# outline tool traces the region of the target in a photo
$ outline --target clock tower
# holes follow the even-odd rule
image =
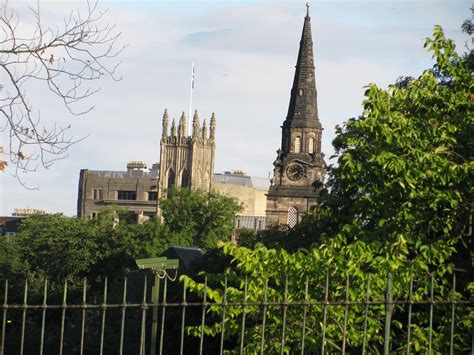
[[[307,4],[307,12],[304,22],[293,84],[291,91],[289,107],[287,116],[282,126],[282,133],[281,148],[277,150],[277,157],[273,164],[274,168],[272,183],[267,195],[267,225],[278,224],[288,224],[291,228],[300,220],[301,216],[317,203],[318,197],[318,186],[323,182],[325,165],[324,156],[321,152],[321,137],[323,129],[318,117],[317,97],[311,28],[311,18],[309,14],[309,4]]]

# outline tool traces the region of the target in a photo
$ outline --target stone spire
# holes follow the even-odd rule
[[[317,98],[313,52],[313,45],[311,29],[311,18],[309,14],[309,4],[307,4],[307,13],[305,17],[294,78],[287,117],[283,125],[285,127],[295,127],[322,128],[318,117],[317,102]]]
[[[178,132],[178,134],[180,137],[184,137],[186,134],[186,127],[187,127],[186,123],[186,119],[184,111],[183,111],[179,121]]]
[[[215,113],[213,112],[211,116],[210,125],[210,139],[215,139],[216,121]]]
[[[175,120],[173,117],[171,128],[171,135],[172,137],[176,137],[176,127]]]
[[[166,108],[163,115],[162,126],[162,136],[165,137],[167,136],[168,132],[168,112]]]
[[[193,121],[193,129],[192,136],[197,138],[199,135],[199,119],[198,112],[196,109],[194,114]]]
[[[202,139],[205,140],[207,139],[207,130],[206,121],[204,118],[203,122],[202,131]]]

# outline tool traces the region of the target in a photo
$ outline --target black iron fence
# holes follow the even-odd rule
[[[208,278],[201,279],[201,292],[190,294],[185,281],[161,279],[151,273],[143,272],[124,280],[122,284],[109,285],[105,278],[102,292],[92,291],[85,281],[81,285],[64,283],[61,288],[45,281],[40,292],[30,293],[28,282],[24,283],[22,292],[5,281],[1,311],[0,354],[149,354],[298,353],[407,353],[472,353],[472,300],[456,291],[456,280],[453,274],[450,296],[443,299],[436,295],[433,278],[427,280],[427,299],[417,299],[412,279],[405,295],[395,294],[392,289],[392,275],[387,276],[385,295],[380,299],[373,299],[369,277],[364,292],[353,295],[348,277],[341,285],[343,299],[331,299],[329,274],[321,286],[322,299],[312,299],[310,289],[314,286],[308,278],[302,281],[302,298],[295,299],[289,290],[288,276],[281,286],[281,297],[272,299],[268,279],[264,284],[261,301],[251,300],[248,280],[241,280],[240,301],[236,301],[231,281],[224,277],[220,280],[221,293],[208,287]]]

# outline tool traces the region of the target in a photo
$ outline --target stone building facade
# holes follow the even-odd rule
[[[162,136],[160,146],[160,163],[154,164],[149,171],[144,162],[131,162],[127,164],[127,171],[93,171],[85,169],[80,172],[78,197],[77,216],[85,218],[96,218],[104,207],[113,205],[120,206],[135,215],[137,222],[159,215],[158,201],[169,187],[186,187],[211,191],[212,185],[212,176],[214,168],[216,119],[213,113],[208,128],[205,120],[200,124],[197,110],[194,115],[191,135],[187,134],[186,118],[183,112],[177,126],[174,118],[169,128],[169,116],[167,110],[165,110],[162,123]]]
[[[235,226],[238,229],[266,229],[266,218],[265,214],[267,197],[266,196],[270,183],[270,179],[249,176],[241,171],[235,171],[233,172],[226,172],[223,174],[214,174],[213,181],[213,190],[223,195],[236,198],[241,204],[243,208],[240,214],[236,217]]]
[[[198,189],[210,191],[212,187],[212,175],[214,171],[215,144],[216,120],[214,112],[210,118],[209,134],[205,119],[201,128],[198,113],[199,112],[195,111],[192,125],[192,134],[188,136],[186,133],[187,125],[186,118],[183,111],[177,127],[174,118],[171,124],[171,128],[168,132],[169,117],[166,109],[163,116],[162,129],[162,137],[160,147],[159,191],[159,198],[169,187],[189,187],[192,189]]]
[[[278,224],[287,224],[292,228],[299,220],[301,215],[309,211],[318,201],[318,189],[324,178],[325,163],[321,148],[322,127],[318,117],[316,84],[311,27],[311,19],[308,6],[308,11],[304,21],[298,56],[287,116],[282,126],[281,148],[277,150],[277,157],[273,164],[274,168],[272,183],[267,195],[267,225]]]
[[[101,171],[84,169],[80,171],[78,198],[77,215],[82,218],[93,219],[98,217],[102,209],[115,205],[125,209],[135,215],[138,221],[148,218],[157,216],[158,185],[159,173],[156,165],[149,172],[146,168],[146,165],[142,162],[132,162],[127,165],[127,171]]]
[[[102,209],[108,206],[118,206],[129,211],[138,222],[157,216],[159,206],[158,201],[159,177],[158,164],[155,164],[151,170],[147,170],[144,162],[132,162],[127,165],[127,171],[107,171],[81,170],[80,177],[78,205],[78,216],[89,219],[94,219],[98,217]],[[223,195],[236,198],[241,204],[244,210],[237,216],[235,223],[236,228],[265,229],[266,225],[265,209],[266,205],[266,195],[270,183],[268,179],[251,177],[240,171],[235,172],[226,172],[222,174],[213,174],[211,189]]]

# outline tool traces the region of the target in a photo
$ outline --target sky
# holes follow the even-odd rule
[[[104,78],[95,84],[101,90],[85,103],[96,108],[82,117],[72,117],[47,89],[37,84],[27,88],[35,109],[46,123],[62,122],[70,125],[73,137],[85,139],[70,148],[68,156],[48,169],[26,174],[21,177],[32,190],[22,187],[7,168],[0,176],[0,215],[9,216],[15,208],[38,208],[50,213],[76,214],[79,170],[126,170],[126,162],[140,160],[150,165],[159,161],[159,145],[163,112],[167,108],[171,118],[179,118],[183,110],[188,116],[192,62],[195,66],[195,85],[192,109],[197,109],[201,120],[215,112],[217,120],[217,142],[215,172],[242,170],[251,176],[268,177],[281,139],[281,125],[286,116],[304,17],[306,13],[305,1],[198,1],[135,1],[100,1],[100,7],[108,10],[103,23],[115,24],[121,34],[120,43],[127,46],[120,56],[119,81]],[[424,39],[431,35],[435,24],[441,25],[448,37],[454,39],[459,51],[463,51],[467,37],[460,30],[461,22],[470,16],[471,1],[457,0],[432,1],[424,0],[333,1],[312,1],[311,9],[319,116],[323,129],[322,149],[330,163],[335,127],[350,118],[361,114],[364,86],[370,83],[385,87],[402,75],[417,76],[432,65],[431,55],[423,48]],[[56,26],[74,8],[83,6],[85,2],[41,0],[42,21]],[[26,32],[33,28],[33,19],[27,8],[33,1],[15,0],[14,6],[21,17],[19,25]],[[0,136],[3,146],[7,143],[4,131]]]

